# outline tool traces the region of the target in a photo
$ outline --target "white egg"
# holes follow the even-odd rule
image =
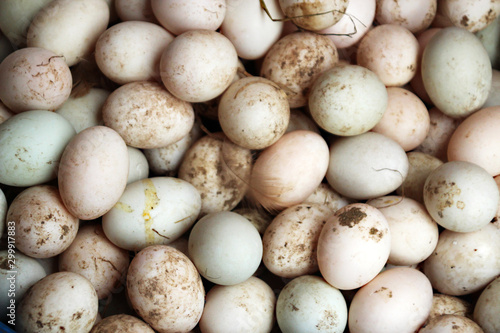
[[[347,324],[347,307],[346,302],[341,292],[337,289],[328,284],[325,280],[318,276],[304,275],[294,279],[287,283],[280,293],[278,299],[276,306],[276,313],[278,325],[282,332],[286,333],[317,332],[326,332],[339,333],[343,332]]]
[[[53,112],[36,110],[23,112],[12,117],[0,125],[0,164],[3,170],[0,174],[0,183],[13,186],[29,186],[41,184],[56,178],[58,164],[64,149],[75,134],[73,127],[65,118]]]
[[[142,179],[148,178],[149,172],[149,165],[145,155],[142,151],[136,148],[131,147],[127,146],[128,153],[129,159],[129,168],[128,175],[127,184],[129,184]]]
[[[485,333],[492,333],[500,331],[500,316],[497,315],[500,313],[500,277],[497,277],[482,291],[474,307],[473,318],[481,327]]]
[[[245,218],[237,213],[225,211],[206,215],[197,222],[191,231],[189,238],[189,254],[201,275],[211,282],[220,285],[233,285],[243,282],[252,276],[260,265],[263,252],[262,240],[256,228]]]
[[[201,204],[200,194],[190,183],[180,179],[168,177],[155,177],[137,181],[128,185],[118,201],[110,211],[104,215],[102,223],[105,234],[115,245],[127,250],[138,251],[150,245],[168,244],[178,238],[190,228],[199,215]]]

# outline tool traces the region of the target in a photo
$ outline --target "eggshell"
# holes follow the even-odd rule
[[[148,178],[149,172],[149,167],[148,162],[143,152],[139,149],[127,146],[127,148],[129,159],[129,167],[127,180],[127,184],[129,184],[142,179]]]
[[[330,162],[326,176],[329,184],[337,192],[349,198],[358,199],[367,199],[374,198],[388,194],[398,188],[403,182],[408,174],[409,164],[407,156],[401,146],[391,139],[373,131],[355,136],[335,139],[330,148]]]
[[[477,231],[462,233],[455,232],[448,230],[444,230],[440,235],[437,246],[433,254],[424,262],[423,271],[429,279],[436,290],[441,293],[453,296],[458,296],[470,294],[485,288],[494,278],[500,274],[500,250],[498,240],[500,233],[500,226],[491,223]]]
[[[69,247],[75,238],[79,227],[79,220],[66,209],[61,198],[57,188],[49,185],[40,185],[30,187],[22,191],[19,195],[15,197],[8,210],[6,220],[15,222],[15,233],[16,247],[26,255],[37,258],[47,258],[55,256],[61,253]]]
[[[191,231],[189,238],[189,254],[201,275],[208,280],[219,285],[234,285],[243,282],[252,276],[259,266],[262,258],[263,248],[261,237],[255,227],[247,219],[236,213],[223,211],[206,215],[197,222]]]
[[[216,285],[207,293],[206,304],[199,325],[201,332],[205,333],[244,332],[259,332],[263,333],[267,332],[271,332],[275,320],[274,315],[276,301],[276,297],[270,286],[260,279],[252,276],[247,280],[241,283],[230,286],[222,286]]]
[[[205,293],[201,278],[192,262],[181,252],[171,247],[163,245],[155,245],[142,250],[135,256],[130,265],[127,277],[127,292],[133,307],[139,316],[150,325],[156,332],[187,332],[194,328],[200,319],[203,310]]]
[[[310,32],[295,32],[284,37],[274,44],[266,54],[261,67],[260,72],[261,76],[275,82],[284,89],[287,94],[289,104],[291,108],[302,107],[306,105],[309,91],[314,81],[320,74],[336,65],[338,61],[338,53],[335,45],[328,37]]]
[[[110,12],[108,4],[102,0],[54,0],[45,6],[39,11],[33,19],[28,30],[27,37],[27,43],[28,47],[40,47],[51,51],[63,57],[69,67],[76,64],[86,57],[90,55],[100,34],[104,32],[109,22]]]
[[[188,150],[197,140],[201,138],[204,133],[202,131],[199,122],[196,121],[188,134],[178,141],[164,147],[143,150],[144,155],[146,158],[150,169],[153,174],[163,176],[161,175],[170,176],[176,176],[180,166]]]
[[[280,19],[283,15],[277,0],[266,0],[266,6],[272,17],[269,17],[262,9],[261,4],[256,1],[226,0],[226,13],[221,26],[221,32],[229,39],[236,49],[238,56],[243,59],[254,60],[263,57],[274,43],[280,38],[283,28],[283,23]]]
[[[494,69],[492,72],[492,81],[491,88],[486,101],[483,105],[482,108],[490,107],[495,106],[500,106],[500,71],[498,71]]]
[[[151,5],[154,15],[163,26],[169,31],[176,35],[178,35],[190,30],[197,30],[201,29],[210,30],[217,30],[223,21],[226,11],[226,0],[178,0],[151,0]]]
[[[105,333],[114,331],[118,332],[127,333],[154,333],[154,330],[150,326],[140,319],[131,315],[123,314],[117,314],[105,318],[94,326],[90,332],[91,333]]]
[[[46,276],[45,270],[35,259],[27,256],[19,252],[15,252],[12,250],[2,250],[0,253],[0,294],[2,297],[0,304],[1,308],[0,313],[0,318],[4,323],[15,317],[16,303],[18,304],[31,286]],[[10,305],[15,301],[14,306]]]
[[[83,220],[89,220],[97,218],[103,215],[113,207],[119,199],[125,188],[127,180],[129,164],[128,153],[125,143],[118,133],[110,128],[102,126],[95,126],[86,129],[76,135],[67,145],[62,155],[58,173],[58,181],[60,194],[65,205],[72,214]]]
[[[473,309],[471,304],[463,299],[455,296],[445,295],[447,294],[434,293],[433,297],[433,301],[431,311],[427,319],[428,322],[432,318],[444,315],[456,315],[470,317]]]
[[[382,118],[387,107],[388,99],[387,91],[383,83],[374,72],[360,66],[352,65],[343,65],[334,67],[322,73],[314,82],[311,88],[308,103],[311,116],[320,127],[330,133],[342,136],[350,136],[365,133],[374,127]]]
[[[178,99],[169,92],[159,83],[147,81],[138,81],[126,84],[112,92],[102,107],[102,112],[104,124],[118,132],[128,145],[137,148],[149,149],[163,147],[178,141],[188,134],[194,123],[194,112],[190,103]]]
[[[413,268],[394,268],[381,273],[356,293],[350,305],[348,323],[350,332],[355,333],[376,331],[389,333],[414,332],[423,324],[431,309],[433,292],[432,287],[425,275]]]
[[[38,12],[41,9],[53,0],[8,0],[0,2],[0,29],[13,45],[21,48],[26,46],[26,33],[33,18]]]
[[[276,216],[266,230],[263,237],[263,262],[269,271],[278,276],[289,278],[294,278],[301,275],[312,274],[318,271],[318,267],[316,251],[319,237],[324,224],[328,218],[333,213],[326,206],[318,204],[297,204],[286,209]]]
[[[405,89],[397,87],[387,87],[388,101],[387,108],[381,119],[372,130],[375,132],[380,133],[396,141],[406,151],[411,151],[422,143],[427,136],[430,126],[430,119],[429,114],[425,105],[420,98],[411,92]]]
[[[232,143],[220,133],[205,136],[195,142],[187,152],[179,168],[178,177],[190,183],[197,189],[200,194],[202,202],[202,206],[200,216],[221,211],[227,211],[233,209],[242,200],[246,193],[248,188],[248,180],[250,176],[252,161],[251,151],[247,149],[240,147]]]
[[[23,333],[45,330],[49,331],[56,327],[62,331],[81,333],[90,331],[98,313],[98,300],[97,295],[91,283],[85,278],[77,273],[67,272],[59,272],[47,276],[32,286],[19,305],[16,318],[16,332]]]
[[[304,275],[294,279],[285,285],[279,295],[276,307],[276,314],[279,327],[283,332],[327,332],[342,333],[347,325],[347,307],[346,302],[341,292],[324,281],[321,277],[309,275]]]
[[[354,203],[341,208],[329,217],[320,234],[317,251],[318,263],[321,274],[329,284],[339,289],[352,290],[360,287],[368,282],[376,276],[384,266],[389,256],[391,247],[391,236],[388,221],[378,209],[369,205],[361,203]]]
[[[15,116],[11,117],[0,125],[0,164],[2,168],[0,175],[0,183],[13,186],[32,186],[47,182],[56,178],[57,174],[57,165],[66,146],[75,134],[75,131],[69,122],[60,115],[47,111],[38,110],[24,112]]]
[[[447,116],[435,107],[429,110],[430,124],[429,132],[424,140],[415,150],[424,153],[428,154],[437,158],[444,162],[448,161],[447,152],[450,139],[456,129],[462,121],[464,119],[457,119]]]
[[[479,38],[486,50],[489,56],[491,62],[494,69],[500,69],[500,52],[498,51],[500,44],[500,16],[497,16],[497,18],[487,26],[474,34]]]
[[[274,217],[266,211],[257,207],[240,207],[242,208],[237,208],[232,211],[244,217],[250,221],[259,232],[259,234],[263,235],[267,228],[271,223]]]
[[[201,201],[199,193],[190,183],[176,178],[166,177],[155,177],[137,181],[128,185],[116,204],[112,209],[103,216],[102,223],[104,231],[109,240],[121,248],[133,251],[138,251],[148,246],[162,244],[166,245],[178,238],[191,227],[197,218],[201,207]]]
[[[441,30],[434,35],[428,43],[423,53],[421,67],[423,83],[428,94],[434,105],[447,115],[455,118],[464,117],[478,110],[486,101],[491,86],[492,70],[488,54],[477,37],[467,30],[456,27],[449,27]]]
[[[451,315],[443,315],[432,319],[421,328],[418,332],[427,333],[453,332],[460,333],[483,333],[483,331],[479,325],[472,320],[466,317],[455,315],[449,314]]]
[[[118,16],[122,21],[142,21],[156,23],[158,22],[153,12],[151,2],[150,0],[114,0],[115,9]]]
[[[466,161],[477,164],[486,170],[490,175],[495,176],[500,174],[500,141],[497,136],[499,136],[498,126],[500,126],[500,106],[495,106],[482,109],[468,117],[458,126],[451,136],[448,146],[447,152],[449,161]]]
[[[55,112],[61,115],[70,122],[75,129],[77,133],[82,131],[83,129],[94,126],[103,125],[102,114],[101,109],[110,92],[106,90],[98,88],[91,88],[85,95],[76,97],[70,96]]]
[[[428,28],[431,24],[436,14],[437,8],[437,0],[428,0],[416,2],[411,0],[396,1],[382,0],[377,0],[376,19],[379,24],[397,24],[404,27],[413,33],[418,33]]]
[[[482,291],[474,307],[473,318],[475,322],[479,324],[485,333],[492,333],[500,330],[500,319],[498,315],[500,308],[500,277],[497,277]]]
[[[401,186],[396,189],[396,193],[401,196],[413,199],[422,204],[424,203],[423,192],[426,179],[431,172],[444,163],[441,160],[431,155],[416,151],[411,152],[407,153],[409,164],[408,174]]]
[[[161,79],[166,88],[176,97],[189,102],[204,102],[221,95],[231,83],[236,73],[238,65],[238,56],[235,48],[229,39],[220,33],[209,30],[192,30],[179,35],[167,46],[162,54],[160,62],[160,71]]]
[[[366,203],[375,207],[384,215],[388,222],[391,235],[391,248],[388,260],[389,264],[404,266],[405,265],[414,265],[423,261],[433,253],[438,241],[438,226],[425,209],[424,205],[410,198],[390,195],[370,200]]]
[[[59,257],[59,271],[68,271],[80,274],[89,280],[96,290],[99,299],[103,299],[108,297],[124,282],[129,263],[129,252],[116,246],[107,239],[100,225],[84,225],[79,231],[69,248],[64,251]]]
[[[284,90],[272,81],[261,77],[245,77],[231,84],[223,94],[220,100],[218,110],[218,117],[220,125],[224,133],[234,143],[245,148],[252,149],[263,149],[275,143],[285,132],[289,122],[290,114],[290,110],[288,100]]]
[[[300,203],[310,195],[322,181],[328,167],[328,147],[325,141],[318,133],[301,130],[291,132],[284,135],[275,143],[261,153],[254,164],[250,180],[250,193],[251,197],[268,209],[282,209]]]
[[[102,33],[96,43],[95,48],[95,57],[97,65],[104,75],[113,81],[119,84],[123,84],[138,81],[155,80],[160,82],[159,64],[162,53],[166,46],[174,39],[173,35],[158,25],[153,23],[140,21],[127,21],[114,25]]]
[[[461,1],[445,0],[441,0],[439,5],[443,13],[455,26],[474,32],[481,30],[491,23],[500,13],[500,3],[495,1],[483,0],[475,1],[465,0]]]
[[[321,0],[313,2],[301,0],[280,0],[279,2],[282,10],[286,17],[289,18],[299,27],[306,30],[317,31],[327,28],[338,22],[345,12],[349,2],[348,0],[335,0],[331,1]]]
[[[5,105],[12,111],[16,113],[32,110],[54,110],[61,106],[70,95],[72,86],[72,76],[69,68],[64,61],[63,57],[53,52],[37,47],[29,47],[17,50],[12,53],[3,60],[0,64],[0,98]]]
[[[319,31],[319,33],[324,34],[334,42],[338,49],[345,49],[354,45],[367,33],[372,26],[375,17],[376,7],[376,0],[349,0],[345,13],[337,23],[330,27]]]
[[[307,115],[299,109],[290,109],[290,119],[285,133],[297,130],[306,130],[314,132],[320,134],[319,128],[313,120]]]
[[[332,189],[330,185],[326,183],[321,183],[310,196],[303,201],[303,203],[312,204],[319,204],[324,205],[330,209],[332,213],[352,202],[350,200],[342,196]]]
[[[433,170],[427,178],[424,187],[424,203],[429,213],[438,224],[447,229],[458,232],[470,232],[478,230],[490,223],[496,215],[500,198],[499,190],[493,177],[485,170],[476,164],[462,161],[450,161]]]

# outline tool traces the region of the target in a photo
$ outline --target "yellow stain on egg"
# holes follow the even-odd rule
[[[159,199],[156,188],[153,182],[149,179],[143,179],[142,182],[144,186],[145,204],[143,212],[143,216],[145,223],[144,228],[145,226],[146,244],[151,245],[155,243],[155,233],[152,227],[154,220],[151,215],[151,211],[159,204]]]

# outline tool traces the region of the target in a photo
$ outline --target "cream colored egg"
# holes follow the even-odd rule
[[[39,47],[44,48],[64,57],[64,59],[69,66],[73,66],[92,53],[99,35],[104,32],[109,22],[110,12],[108,4],[102,0],[54,0],[37,13],[30,25],[27,36],[27,45],[30,47]]]
[[[451,314],[454,315],[465,316],[470,318],[472,314],[473,309],[471,303],[461,298],[444,294],[434,293],[433,298],[432,308],[427,320],[428,321],[433,318],[438,316]]]
[[[99,299],[103,299],[108,297],[120,287],[124,282],[129,263],[129,252],[118,247],[109,241],[106,237],[100,225],[84,225],[78,232],[70,247],[63,252],[59,257],[58,264],[60,271],[68,271],[80,274],[89,280],[96,290]]]
[[[312,274],[318,271],[318,267],[316,251],[319,237],[324,224],[333,212],[324,205],[316,204],[297,204],[286,209],[276,216],[266,230],[263,237],[263,262],[269,271],[278,276],[288,278],[293,278],[307,274]]]
[[[479,230],[491,222],[496,215],[500,198],[499,190],[494,179],[486,170],[474,163],[461,161],[450,161],[433,170],[427,178],[424,187],[424,203],[429,213],[436,222],[448,230],[459,232],[470,232]]]
[[[133,307],[139,316],[150,325],[156,332],[187,332],[193,329],[200,320],[203,310],[205,293],[202,281],[198,272],[189,258],[174,248],[163,245],[155,245],[141,251],[135,256],[130,265],[127,276],[127,293]]]
[[[271,223],[274,217],[266,211],[257,207],[240,207],[242,208],[237,208],[231,211],[239,214],[249,220],[256,228],[262,236],[267,228]]]
[[[159,83],[148,81],[138,81],[125,84],[111,93],[102,108],[104,124],[118,132],[128,145],[137,148],[149,149],[163,147],[178,141],[188,134],[194,123],[194,112],[191,104],[175,97]]]
[[[409,165],[408,175],[401,186],[396,189],[398,195],[413,199],[422,204],[424,203],[423,196],[423,192],[426,179],[431,172],[444,163],[434,156],[417,151],[413,151],[408,153],[407,154]]]
[[[289,105],[285,91],[272,81],[261,77],[245,77],[231,84],[223,94],[220,100],[218,110],[218,117],[220,125],[225,135],[234,143],[242,147],[249,149],[263,149],[270,146],[280,139],[285,132],[288,126],[290,115],[290,110]]]
[[[311,118],[311,117],[307,115],[299,109],[290,109],[290,119],[285,133],[287,133],[296,130],[306,130],[314,132],[320,134],[319,128],[316,124]]]
[[[383,272],[358,291],[355,295],[350,305],[348,323],[350,332],[354,333],[373,332],[399,333],[404,332],[416,332],[425,321],[431,309],[433,292],[431,284],[425,275],[413,268],[395,268]]]
[[[386,218],[388,222],[391,235],[391,248],[388,260],[389,264],[404,266],[414,265],[423,261],[432,254],[437,244],[439,232],[437,223],[434,221],[426,210],[424,205],[410,198],[397,196],[386,196],[370,200],[366,203],[379,209]]]
[[[327,206],[332,212],[334,212],[352,202],[335,191],[334,191],[330,185],[326,183],[321,183],[311,195],[303,201],[303,203],[314,204],[319,204]]]
[[[318,133],[301,130],[290,132],[284,135],[274,144],[263,151],[255,162],[250,179],[250,196],[265,208],[273,210],[282,209],[300,203],[313,193],[316,188],[322,181],[328,167],[328,147],[325,141]]]
[[[335,0],[331,1],[321,0],[317,1],[297,0],[280,0],[279,2],[282,10],[286,17],[291,19],[298,26],[306,30],[317,31],[330,27],[339,21],[345,12],[349,2],[348,0]]]
[[[497,18],[487,26],[481,30],[476,33],[476,35],[482,43],[487,51],[491,62],[494,69],[498,69],[500,64],[500,53],[498,49],[500,45],[500,16],[497,16]]]
[[[155,177],[137,181],[128,185],[114,207],[103,216],[102,223],[104,232],[110,241],[121,248],[133,251],[138,251],[152,245],[166,245],[178,238],[191,227],[198,217],[201,207],[200,195],[194,186],[183,180],[169,177]]]
[[[11,111],[16,113],[33,110],[49,110],[53,111],[62,105],[70,95],[72,86],[72,78],[70,70],[63,57],[51,51],[38,47],[27,47],[15,51],[5,58],[0,64],[0,99]]]
[[[167,46],[162,54],[160,62],[160,73],[163,84],[172,94],[180,99],[190,102],[204,102],[220,96],[232,82],[238,68],[238,56],[235,48],[229,39],[220,33],[209,30],[192,30],[179,35]]]
[[[352,65],[335,66],[324,72],[317,78],[311,88],[308,103],[311,116],[320,127],[330,133],[342,136],[350,136],[364,133],[372,129],[382,118],[387,107],[388,99],[387,89],[374,72],[360,66]]]
[[[500,155],[498,152],[500,148],[500,141],[496,138],[500,134],[497,129],[500,122],[500,106],[495,106],[482,109],[466,118],[456,129],[451,136],[447,149],[448,160],[453,161],[466,161],[477,164],[486,170],[490,175],[495,176],[500,174]]]
[[[190,30],[197,30],[201,29],[208,30],[217,30],[223,21],[226,11],[226,0],[178,0],[151,0],[151,5],[154,15],[163,26],[169,31],[176,35],[178,35]]]
[[[398,188],[403,182],[408,174],[409,164],[406,154],[399,144],[381,134],[373,132],[369,132],[355,136],[335,139],[330,147],[330,162],[326,176],[327,181],[334,190],[348,198],[359,199],[367,199],[374,198],[388,194]]]
[[[354,45],[370,30],[375,17],[376,7],[376,0],[349,0],[345,13],[337,23],[330,27],[319,31],[319,33],[324,34],[334,42],[338,49],[345,49]]]
[[[466,333],[482,333],[484,332],[478,324],[471,319],[463,316],[455,315],[452,314],[448,315],[444,315],[433,318],[424,325],[418,332],[425,333],[443,333],[447,332]]]
[[[63,252],[71,245],[77,234],[79,227],[79,220],[65,208],[59,192],[56,187],[49,185],[40,185],[30,187],[22,191],[19,195],[15,197],[8,210],[6,220],[15,222],[15,233],[16,247],[26,255],[36,258],[48,258],[53,257]]]
[[[448,230],[444,230],[440,235],[437,246],[433,254],[424,262],[423,271],[429,279],[436,290],[441,293],[453,296],[458,296],[470,294],[483,289],[500,274],[500,253],[498,239],[500,232],[500,227],[496,224],[491,223],[477,231],[462,233],[455,232]]]
[[[367,68],[374,72],[386,86],[402,86],[410,81],[415,75],[418,63],[418,53],[419,45],[415,36],[407,29],[401,26],[394,24],[383,24],[374,28],[367,33],[360,42],[357,52],[357,64]]]
[[[197,189],[200,194],[202,202],[202,206],[200,216],[210,213],[233,210],[246,194],[248,187],[252,163],[252,158],[251,151],[231,143],[222,133],[216,133],[211,135],[205,136],[195,142],[187,152],[179,168],[178,177],[190,183]]]
[[[114,0],[116,12],[119,18],[123,21],[142,21],[154,23],[157,23],[157,20],[153,12],[150,0]]]
[[[276,307],[276,314],[278,325],[282,332],[298,333],[303,332],[327,332],[342,333],[347,325],[347,307],[345,299],[340,291],[330,285],[321,277],[309,275],[304,275],[294,279],[285,285],[279,295]]]
[[[462,28],[454,27],[442,29],[433,36],[426,46],[423,54],[421,67],[423,83],[428,94],[434,105],[447,115],[455,118],[464,117],[478,110],[486,101],[491,86],[492,70],[488,54],[479,40],[475,35]]]
[[[114,331],[125,333],[154,333],[154,330],[150,326],[140,319],[134,316],[126,314],[115,314],[117,315],[112,315],[105,318],[95,325],[90,332],[93,333],[104,333]]]
[[[2,172],[0,172],[0,183],[12,186],[31,186],[45,183],[56,178],[58,164],[66,146],[75,135],[75,131],[69,122],[61,116],[49,111],[36,110],[21,113],[11,117],[0,125],[0,165],[2,165]]]
[[[382,0],[377,0],[376,21],[381,24],[397,24],[403,26],[413,33],[418,33],[428,28],[431,24],[436,14],[438,0],[432,0],[420,1],[416,2],[411,0],[396,1]]]
[[[415,94],[405,89],[397,87],[387,87],[388,99],[387,108],[382,118],[372,130],[375,132],[380,133],[398,142],[405,151],[411,151],[422,143],[425,139],[429,131],[430,125],[430,119],[429,114],[425,105]]]
[[[86,128],[103,124],[101,108],[111,92],[98,88],[91,88],[85,95],[76,97],[70,96],[55,112],[61,115],[69,121],[73,126],[77,133]]]
[[[97,65],[104,75],[116,83],[121,84],[137,81],[153,80],[160,81],[159,65],[162,52],[165,48],[174,38],[172,34],[158,25],[153,23],[140,21],[127,21],[114,25],[101,34],[95,46],[95,57]]]
[[[474,321],[478,323],[484,331],[486,333],[492,333],[500,330],[500,319],[498,315],[500,308],[500,277],[497,277],[482,291],[474,307],[473,316]]]
[[[60,193],[64,204],[72,214],[83,220],[90,220],[100,217],[110,210],[117,202],[125,189],[128,175],[129,161],[126,144],[117,132],[108,127],[100,126],[95,126],[86,129],[76,135],[67,145],[61,158],[58,173],[58,181]]]
[[[477,0],[473,1],[469,0],[456,1],[450,0],[440,0],[439,5],[444,15],[456,26],[472,32],[476,32],[483,29],[496,19],[496,18],[500,13],[500,5],[497,1],[481,0]]]
[[[271,332],[275,320],[274,315],[276,300],[276,296],[270,286],[260,279],[252,276],[247,280],[241,283],[230,286],[224,286],[216,285],[207,293],[206,304],[199,325],[201,332],[206,333],[244,332],[253,333],[260,333]]]
[[[377,208],[363,203],[355,203],[345,206],[337,211],[328,219],[321,232],[318,242],[317,255],[319,268],[322,275],[328,283],[339,289],[352,290],[360,287],[372,280],[382,269],[386,263],[390,253],[391,245],[391,234],[387,220]]]
[[[267,53],[263,61],[260,71],[261,76],[277,83],[287,94],[289,104],[291,108],[302,107],[306,105],[309,91],[314,81],[320,74],[336,65],[338,61],[338,54],[334,43],[325,36],[309,32],[295,32],[284,37],[274,44]]]
[[[500,71],[493,69],[492,74],[492,81],[491,88],[486,101],[483,105],[482,108],[484,108],[494,106],[500,106]]]
[[[263,10],[260,3],[256,1],[234,0],[226,0],[226,14],[221,26],[221,31],[231,42],[234,46],[240,58],[250,60],[254,60],[263,57],[274,43],[280,38],[283,28],[283,22],[280,20],[283,16],[277,0],[266,0],[265,4],[272,17],[269,17]]]
[[[49,331],[56,327],[58,330],[79,333],[90,332],[98,313],[98,299],[94,288],[88,280],[79,274],[70,272],[59,272],[47,276],[32,286],[19,305],[16,320],[16,331],[24,333],[45,330]]]
[[[241,283],[248,279],[255,273],[261,262],[263,250],[262,240],[259,233],[249,220],[236,213],[223,211],[206,215],[197,222],[191,231],[189,238],[189,254],[201,275],[208,280],[218,285],[233,285]]]
[[[148,162],[143,152],[139,149],[127,146],[127,148],[129,159],[129,167],[127,180],[127,184],[143,179],[148,178],[149,172],[149,167]]]

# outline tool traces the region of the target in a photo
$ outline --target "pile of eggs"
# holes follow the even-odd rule
[[[44,0],[30,1],[8,0],[0,2],[0,230],[0,296],[2,322],[18,332],[411,332],[500,332],[500,2],[487,0],[320,0]]]

